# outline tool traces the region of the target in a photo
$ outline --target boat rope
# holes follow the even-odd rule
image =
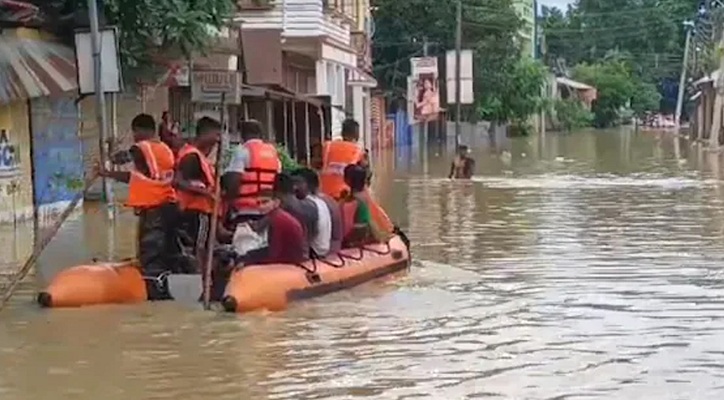
[[[344,267],[346,263],[343,257],[338,253],[334,254],[339,258],[341,262],[340,264],[336,264],[332,262],[327,258],[319,256],[313,249],[311,252],[311,256],[312,260],[317,260],[321,262],[334,268],[340,268]]]

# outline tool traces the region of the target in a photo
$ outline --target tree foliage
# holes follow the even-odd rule
[[[626,65],[620,61],[606,61],[593,64],[582,63],[576,66],[573,71],[573,78],[597,88],[598,97],[593,106],[594,118],[594,124],[599,127],[607,127],[617,122],[620,110],[627,105],[634,94],[636,86]]]
[[[120,50],[125,70],[150,68],[153,64],[156,53],[166,58],[183,58],[195,53],[203,53],[218,29],[228,23],[235,9],[235,0],[99,0],[101,15],[106,24],[116,26],[120,32]],[[87,0],[33,0],[43,11],[48,27],[68,39],[72,39],[73,29],[80,25],[88,26]]]
[[[652,82],[676,75],[681,66],[685,33],[683,22],[695,15],[700,1],[688,0],[609,0],[605,1],[593,0],[579,0],[573,5],[569,5],[565,13],[555,8],[542,7],[542,29],[544,36],[544,52],[546,63],[551,66],[557,66],[557,61],[562,60],[569,66],[584,62],[591,63],[603,59],[612,52],[629,55],[632,73],[641,77],[643,81]]]
[[[524,56],[515,61],[508,69],[497,74],[498,79],[495,83],[496,90],[490,90],[489,94],[483,97],[484,101],[480,103],[480,115],[485,119],[496,121],[508,121],[518,124],[523,124],[531,114],[539,110],[542,105],[541,88],[545,82],[547,74],[545,67],[540,63]],[[485,91],[484,85],[481,90]]]
[[[593,113],[585,108],[581,102],[575,99],[557,99],[554,104],[554,110],[559,123],[562,128],[567,131],[572,131],[572,130],[590,126],[594,121],[594,117]]]
[[[521,61],[521,41],[518,35],[523,23],[516,13],[511,0],[465,0],[463,8],[463,48],[473,49],[475,103],[473,109],[479,117],[495,121],[521,120],[526,117],[539,101],[544,76],[542,67],[531,60]],[[426,39],[430,44],[430,55],[443,56],[446,50],[454,48],[456,20],[456,0],[379,0],[374,3],[376,29],[374,43],[375,74],[384,88],[398,96],[406,94],[406,78],[410,73],[409,57],[423,56],[423,43]],[[440,62],[442,74],[444,66]]]
[[[175,55],[181,57],[188,57],[195,52],[202,52],[219,28],[228,23],[234,9],[234,1],[227,0],[107,0],[105,11],[109,23],[119,26],[121,31],[121,51],[127,66],[131,67],[142,66],[150,61],[150,57],[156,49],[163,49],[164,55]]]

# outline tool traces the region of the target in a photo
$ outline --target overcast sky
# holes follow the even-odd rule
[[[564,11],[566,10],[568,4],[572,4],[575,0],[540,0],[538,1],[539,5],[554,6],[559,8]]]

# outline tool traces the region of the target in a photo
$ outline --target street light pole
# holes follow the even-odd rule
[[[107,158],[106,151],[107,127],[105,96],[105,92],[103,88],[102,71],[101,44],[101,38],[99,30],[99,21],[97,0],[88,0],[88,5],[91,35],[91,41],[94,75],[94,82],[96,105],[96,117],[99,134],[99,161],[103,169],[106,168],[106,162]],[[112,193],[105,177],[102,177],[101,184],[101,200],[107,203],[112,203]]]
[[[456,32],[455,39],[455,101],[456,105],[455,126],[455,141],[456,149],[460,145],[461,125],[461,64],[462,30],[462,0],[457,0]]]
[[[675,115],[675,123],[677,127],[680,127],[680,121],[683,105],[683,98],[685,89],[686,75],[690,50],[691,36],[693,28],[693,23],[690,21],[685,21],[684,23],[686,31],[686,35],[683,60],[680,77],[677,99]]]

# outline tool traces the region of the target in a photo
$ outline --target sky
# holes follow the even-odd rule
[[[564,11],[566,10],[568,4],[572,4],[575,0],[539,0],[538,2],[540,8],[540,5],[550,6],[554,6]]]

